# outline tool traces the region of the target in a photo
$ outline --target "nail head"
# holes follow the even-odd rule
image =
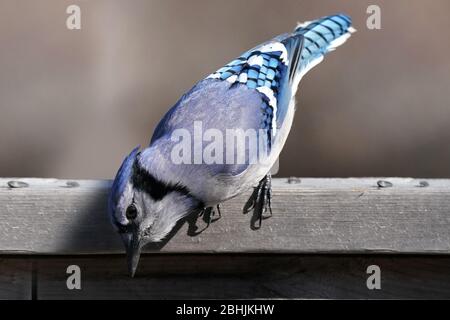
[[[13,181],[8,181],[7,183],[10,188],[25,188],[29,186],[28,183],[21,181],[11,180]]]
[[[289,177],[288,179],[288,183],[291,184],[297,184],[301,182],[301,179],[297,177]]]
[[[428,187],[429,185],[430,184],[426,181],[420,181],[419,183],[419,187]]]
[[[379,188],[386,188],[391,187],[394,185],[391,182],[383,180],[379,180],[378,182],[377,180],[377,184]]]
[[[79,187],[79,183],[75,181],[67,181],[66,183],[66,187],[71,188]]]

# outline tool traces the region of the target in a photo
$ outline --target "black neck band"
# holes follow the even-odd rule
[[[133,165],[133,170],[131,180],[133,185],[136,189],[144,191],[156,201],[160,200],[165,197],[168,193],[173,192],[177,192],[182,194],[195,200],[199,204],[198,207],[203,208],[205,204],[201,200],[193,196],[187,187],[179,183],[174,184],[170,183],[166,183],[158,179],[144,168],[140,166],[139,159],[139,154],[138,154]]]

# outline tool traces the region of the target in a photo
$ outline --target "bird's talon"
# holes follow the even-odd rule
[[[262,220],[268,219],[272,216],[271,201],[272,197],[271,186],[271,176],[267,175],[261,180],[244,207],[244,213],[246,213],[253,209],[253,215],[251,224],[253,229],[259,229],[262,224]]]
[[[210,223],[212,223],[218,221],[222,217],[220,209],[220,204],[217,205],[215,211],[213,208],[212,211],[212,217],[215,217],[210,219]],[[217,218],[216,216],[215,218],[216,214],[217,212]]]

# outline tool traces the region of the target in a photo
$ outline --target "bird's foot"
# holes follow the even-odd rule
[[[215,222],[221,218],[220,204],[218,204],[215,208],[213,207],[208,207],[204,208],[189,221],[189,227],[188,234],[191,236],[195,236],[201,233],[206,230],[209,226],[210,224]],[[199,231],[198,230],[197,221],[199,217],[202,217],[202,220],[207,224],[204,228]]]
[[[199,217],[203,217],[203,221],[207,224],[207,228],[211,223],[213,223],[220,219],[221,217],[220,204],[218,204],[215,208],[213,207],[209,207],[205,208],[200,212]]]
[[[272,197],[271,180],[271,176],[272,175],[268,174],[261,180],[244,207],[244,214],[249,213],[253,208],[253,214],[251,224],[252,229],[259,229],[262,224],[262,220],[266,219],[272,216],[271,201]]]

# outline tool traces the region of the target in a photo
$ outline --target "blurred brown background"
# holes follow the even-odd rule
[[[0,8],[0,176],[29,176],[71,178],[112,178],[124,156],[137,144],[146,145],[158,120],[193,84],[249,48],[278,34],[291,30],[298,21],[309,20],[332,13],[343,12],[351,15],[358,31],[347,43],[331,54],[301,82],[298,97],[298,110],[292,131],[280,161],[280,176],[387,176],[450,177],[450,40],[448,36],[450,4],[447,0],[348,1],[254,0],[184,0],[121,1],[1,0]],[[82,29],[74,32],[66,28],[66,7],[71,4],[80,5],[82,12]],[[368,30],[366,26],[368,4],[378,4],[382,11],[382,30]]]

